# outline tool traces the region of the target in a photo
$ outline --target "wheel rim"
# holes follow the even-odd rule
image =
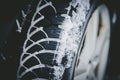
[[[109,50],[110,34],[110,22],[109,13],[107,7],[104,5],[102,5],[98,7],[93,14],[88,24],[86,32],[86,36],[85,38],[83,47],[79,57],[77,63],[75,70],[75,73],[74,80],[92,79],[93,80],[102,80],[104,75],[107,61]]]

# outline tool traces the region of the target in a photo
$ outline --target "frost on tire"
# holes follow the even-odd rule
[[[44,10],[44,8],[48,7],[48,6],[52,8],[55,14],[57,13],[56,9],[52,4],[52,2],[45,0],[40,0],[38,4],[31,20],[31,23],[27,32],[26,39],[23,46],[23,51],[21,55],[19,69],[18,67],[17,78],[19,80],[25,79],[31,78],[28,80],[48,80],[46,79],[55,80],[61,80],[64,73],[64,71],[66,68],[70,68],[74,57],[77,53],[79,47],[78,43],[79,44],[83,33],[82,32],[82,28],[86,18],[86,15],[89,9],[89,0],[74,0],[70,2],[68,7],[66,8],[67,12],[67,14],[61,14],[61,16],[65,18],[65,19],[61,25],[57,25],[56,27],[47,27],[49,28],[40,25],[38,26],[39,23],[46,18],[44,15],[45,14],[41,14],[41,10]],[[20,31],[21,29],[20,25],[19,20],[16,20],[19,30]],[[76,8],[76,11],[72,11],[72,13],[71,12],[71,8],[74,7]],[[23,13],[25,19],[26,15],[25,15],[22,10],[22,15]],[[71,17],[70,14],[72,14],[73,15]],[[43,3],[45,4],[42,4]]]

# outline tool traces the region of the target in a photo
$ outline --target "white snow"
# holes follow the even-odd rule
[[[74,55],[77,54],[78,48],[79,48],[79,44],[81,40],[82,35],[83,33],[81,32],[83,28],[82,28],[84,23],[86,19],[87,11],[88,11],[90,7],[89,0],[73,0],[73,2],[71,2],[69,7],[65,9],[69,10],[68,11],[68,13],[66,14],[64,14],[60,15],[65,17],[65,21],[64,19],[63,24],[58,26],[58,27],[62,29],[60,36],[60,43],[57,48],[57,50],[56,48],[58,54],[56,58],[58,64],[61,64],[63,57],[67,56],[67,60],[68,60],[66,64],[63,68],[63,70],[66,68],[70,68],[73,60]],[[77,12],[74,12],[73,10],[72,16],[71,18],[69,15],[68,15],[70,11],[71,9],[71,4],[74,7],[78,5],[76,4],[79,4],[77,8]],[[55,76],[58,78],[55,80],[57,80],[61,79],[57,77],[61,75],[59,74],[61,73],[62,76],[63,72],[59,72],[55,72]]]
[[[17,73],[18,78],[20,78],[24,75],[30,71],[31,71],[36,68],[45,67],[45,65],[40,62],[39,58],[37,58],[36,54],[46,53],[47,51],[51,53],[57,54],[57,57],[54,57],[54,61],[55,59],[58,65],[59,66],[56,66],[50,67],[54,69],[54,76],[55,76],[53,80],[61,80],[62,76],[64,72],[65,68],[70,68],[73,60],[74,55],[77,53],[79,46],[79,45],[81,38],[82,33],[81,30],[86,19],[86,15],[88,10],[89,10],[90,6],[89,0],[74,0],[70,3],[68,8],[65,8],[68,10],[67,14],[60,15],[65,17],[65,19],[62,24],[58,26],[58,27],[62,29],[61,33],[60,34],[59,39],[54,38],[50,38],[44,30],[42,26],[35,27],[37,26],[34,25],[44,19],[44,16],[38,12],[47,6],[51,6],[54,10],[56,12],[55,8],[52,4],[51,2],[47,2],[46,0],[40,0],[36,9],[36,11],[33,16],[30,27],[29,28],[27,34],[27,38],[24,43],[23,48],[23,52],[21,56],[19,69],[18,70],[18,75]],[[29,49],[35,45],[38,45],[43,48],[42,45],[40,45],[41,42],[45,42],[43,41],[54,41],[59,43],[55,51],[49,50],[43,50],[38,52],[30,53],[27,52]],[[25,67],[23,63],[32,57],[35,57],[38,61],[41,64],[37,65],[36,65],[30,68],[26,68],[26,70],[20,74],[19,74],[21,67]],[[46,38],[39,40],[35,42],[30,38],[35,35],[34,34],[38,32],[39,31],[43,32],[46,36]],[[71,4],[74,8],[75,7],[78,5],[77,10],[77,12],[72,11],[72,17],[71,17],[68,15],[70,11],[71,7]],[[67,60],[68,60],[66,64],[65,65],[61,64],[63,57],[64,57],[67,56]],[[29,40],[33,43],[27,47],[26,48],[27,43]],[[41,6],[40,6],[42,1],[45,1],[46,3],[45,5]],[[35,17],[38,13],[41,17],[40,17],[37,19],[35,19]],[[23,59],[23,57],[25,54],[29,54],[28,55],[27,57]],[[34,31],[30,32],[33,27],[36,28]],[[23,14],[25,17],[24,13]],[[19,24],[18,25],[19,27]],[[20,28],[19,29],[20,31]]]

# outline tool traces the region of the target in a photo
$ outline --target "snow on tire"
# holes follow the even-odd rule
[[[63,14],[62,13],[58,15],[58,12],[55,5],[56,4],[51,1],[43,0],[40,0],[37,5],[36,9],[30,21],[30,25],[27,31],[26,35],[26,39],[23,45],[23,50],[21,55],[19,67],[18,66],[17,79],[20,80],[61,80],[63,77],[65,69],[70,68],[74,57],[77,54],[79,46],[83,33],[83,27],[84,23],[86,20],[86,16],[90,7],[89,0],[72,0],[65,9],[67,12]],[[46,24],[46,20],[47,22],[51,22],[46,16],[46,14],[41,14],[46,12],[43,11],[47,8],[51,8],[52,10],[50,13],[54,14],[53,19],[56,23],[51,24],[43,26],[41,23]],[[22,28],[19,19],[17,19],[16,22],[18,26],[18,30],[17,31],[21,32]],[[22,14],[25,19],[27,18],[27,14],[25,14],[24,10],[22,10]],[[62,21],[62,23],[60,24],[56,24],[58,23],[60,18]],[[75,12],[72,8],[75,8],[76,10]],[[56,21],[57,20],[58,18],[58,21]]]

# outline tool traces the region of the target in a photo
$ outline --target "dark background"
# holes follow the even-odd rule
[[[15,60],[15,58],[21,54],[17,53],[19,54],[13,54],[15,50],[17,50],[16,51],[21,49],[21,48],[17,46],[21,46],[21,44],[19,44],[17,45],[18,42],[21,42],[21,35],[17,33],[11,33],[11,32],[16,29],[12,26],[15,24],[15,19],[21,8],[31,0],[0,0],[0,80],[2,79],[5,80],[15,80],[14,74],[16,74],[16,71],[13,71],[14,68],[18,67],[17,64],[19,60]],[[108,80],[120,80],[120,4],[119,0],[106,0],[106,2],[110,10],[111,16],[111,21],[113,17],[113,13],[115,12],[117,16],[117,19],[115,23],[113,24],[111,24],[111,40],[110,51],[108,63],[106,73],[105,79]],[[3,48],[7,47],[11,47],[11,49],[6,48],[7,51],[3,51]],[[6,60],[3,59],[3,57],[1,57],[2,51],[4,54],[4,56]],[[12,47],[6,45],[6,41],[9,45],[12,45]],[[8,77],[4,75],[11,75],[11,77]],[[16,66],[11,65],[13,64],[16,64]],[[11,54],[6,54],[8,52]],[[6,40],[10,39],[9,40],[9,41]],[[15,36],[17,37],[14,37]],[[11,73],[12,72],[14,73]]]

